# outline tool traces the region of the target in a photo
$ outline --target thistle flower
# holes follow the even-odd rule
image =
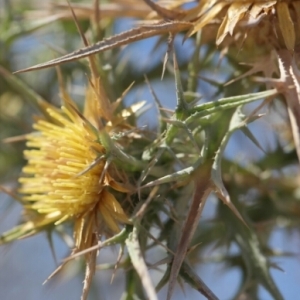
[[[198,6],[190,10],[187,14],[186,19],[190,20],[194,20],[194,28],[189,32],[192,34],[209,24],[219,24],[216,39],[217,45],[221,44],[227,36],[234,36],[236,40],[241,37],[245,40],[245,37],[252,36],[257,44],[263,43],[265,47],[269,45],[282,48],[283,46],[292,51],[300,43],[300,36],[298,28],[300,20],[300,1],[258,0],[244,1],[230,0],[205,0],[200,2]]]
[[[26,209],[38,212],[39,216],[39,222],[33,221],[35,227],[44,226],[50,224],[59,224],[72,218],[75,222],[75,228],[80,228],[85,219],[92,214],[98,217],[100,222],[104,223],[107,229],[115,233],[119,231],[118,222],[127,222],[128,218],[117,200],[108,190],[108,186],[120,192],[129,192],[125,188],[116,182],[105,168],[105,149],[99,142],[97,134],[85,118],[80,115],[74,106],[62,106],[60,111],[51,107],[47,111],[53,122],[39,120],[33,125],[37,132],[27,135],[27,146],[32,149],[24,151],[28,164],[23,169],[24,176],[19,180],[22,185],[19,192],[24,195],[23,199]],[[89,232],[79,234],[75,230],[76,246],[81,249],[81,235],[88,236]],[[101,155],[103,159],[96,161]]]
[[[123,170],[134,170],[143,168],[144,164],[133,157],[125,153],[113,141],[111,135],[124,136],[124,129],[131,128],[125,120],[139,109],[145,103],[138,103],[116,115],[114,112],[120,101],[111,104],[100,79],[95,57],[88,58],[91,75],[82,114],[65,90],[62,76],[58,68],[58,77],[63,105],[59,110],[45,101],[33,91],[28,92],[28,88],[18,80],[9,76],[14,83],[29,94],[32,101],[44,114],[44,118],[37,119],[33,126],[36,131],[26,136],[28,149],[23,153],[28,162],[23,169],[23,174],[19,180],[21,187],[18,192],[23,195],[22,200],[26,222],[3,234],[0,238],[0,244],[34,234],[48,227],[54,227],[66,221],[72,221],[75,246],[70,257],[73,258],[75,253],[85,250],[86,272],[81,300],[86,300],[95,269],[97,252],[97,244],[102,235],[112,235],[120,232],[119,224],[130,223],[129,218],[115,196],[115,192],[127,195],[131,190],[126,174]],[[88,42],[81,30],[73,10],[71,9],[72,14],[84,44],[88,46]],[[127,138],[125,144],[131,143],[132,138]],[[60,270],[64,262],[50,277]]]
[[[84,113],[80,113],[76,105],[70,98],[68,94],[62,89],[63,106],[59,109],[49,104],[45,104],[44,118],[38,118],[33,126],[35,132],[26,135],[28,149],[23,152],[28,164],[23,169],[23,173],[19,180],[21,186],[19,190],[24,208],[26,222],[3,234],[0,238],[0,243],[4,243],[29,236],[48,228],[53,228],[67,221],[73,222],[74,247],[72,255],[96,245],[102,235],[113,235],[120,231],[120,224],[129,223],[128,217],[121,205],[114,195],[114,191],[125,195],[131,192],[124,173],[111,162],[107,150],[101,142],[101,136],[105,133],[108,137],[115,129],[114,125],[116,120],[118,128],[122,128],[122,116],[112,117],[112,107],[107,100],[98,80],[92,80],[86,98]],[[82,299],[86,299],[96,262],[96,250],[85,255],[87,267]],[[107,126],[102,126],[102,119],[106,119]]]

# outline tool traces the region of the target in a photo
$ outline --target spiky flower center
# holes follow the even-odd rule
[[[91,166],[99,156],[105,154],[105,150],[101,144],[97,142],[97,137],[93,131],[89,129],[83,120],[73,112],[62,106],[63,115],[54,109],[48,109],[49,116],[53,119],[53,123],[43,120],[39,120],[33,127],[39,132],[28,135],[27,147],[33,148],[24,152],[25,157],[28,161],[28,165],[23,168],[23,172],[29,176],[20,178],[22,185],[20,192],[25,195],[24,200],[28,202],[29,208],[36,210],[42,214],[56,214],[61,222],[73,216],[77,216],[86,213],[92,209],[100,199],[104,185],[101,180],[105,162],[101,159],[93,166]]]

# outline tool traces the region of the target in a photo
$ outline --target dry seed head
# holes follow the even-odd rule
[[[242,0],[238,1],[234,0],[205,0],[200,2],[198,6],[189,11],[185,19],[190,20],[194,19],[194,28],[189,32],[192,34],[210,24],[219,24],[216,36],[216,41],[217,45],[221,44],[227,38],[232,41],[229,37],[232,36],[233,40],[249,38],[253,39],[253,49],[256,43],[260,45],[263,43],[267,49],[271,46],[279,48],[285,48],[292,51],[300,44],[300,34],[298,29],[300,24],[300,0],[294,0],[283,1],[273,0]]]

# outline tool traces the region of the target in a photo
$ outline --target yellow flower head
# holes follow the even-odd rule
[[[186,19],[190,20],[194,20],[194,27],[190,33],[190,35],[209,24],[219,24],[216,39],[217,45],[221,44],[227,36],[234,36],[237,38],[242,37],[242,39],[250,35],[254,38],[256,43],[272,44],[273,46],[280,47],[284,46],[289,50],[294,50],[300,41],[299,27],[300,21],[300,0],[288,0],[284,1],[274,0],[202,0],[196,8],[191,9],[187,15]]]
[[[124,176],[113,164],[108,164],[105,147],[100,142],[101,131],[109,130],[102,125],[101,118],[109,116],[109,106],[98,104],[100,95],[95,92],[100,89],[97,81],[94,86],[90,86],[87,95],[84,115],[80,113],[76,105],[63,90],[64,105],[59,109],[47,104],[45,118],[39,118],[32,127],[37,131],[27,135],[27,145],[28,149],[23,152],[28,163],[23,169],[23,174],[19,181],[21,185],[19,192],[21,193],[27,219],[27,223],[21,225],[18,237],[23,237],[39,231],[49,225],[55,226],[69,220],[74,222],[74,238],[77,251],[91,247],[95,242],[92,236],[104,233],[113,234],[119,232],[119,223],[128,223],[128,218],[122,207],[113,194],[114,190],[123,193],[128,193]],[[110,121],[110,128],[114,127]],[[123,180],[123,184],[117,182]]]

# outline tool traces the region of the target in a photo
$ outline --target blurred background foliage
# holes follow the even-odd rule
[[[272,257],[298,255],[292,251],[278,249],[269,243],[271,238],[278,229],[284,230],[285,239],[299,239],[300,212],[299,163],[294,149],[284,101],[278,96],[259,110],[264,116],[248,126],[253,135],[252,140],[240,131],[233,133],[221,159],[222,179],[233,203],[247,224],[247,228],[216,196],[211,195],[189,248],[188,259],[191,266],[200,271],[203,264],[224,264],[223,273],[237,267],[241,273],[231,279],[239,282],[229,296],[218,295],[220,299],[289,299],[288,292],[279,285],[280,293],[274,285],[269,272],[269,267],[278,268]],[[55,68],[20,74],[11,79],[11,72],[66,54],[82,47],[82,43],[66,2],[58,1],[29,1],[3,0],[0,4],[0,138],[2,142],[0,149],[0,185],[16,193],[18,177],[25,162],[23,156],[24,142],[9,139],[30,132],[33,120],[32,116],[39,113],[30,100],[38,95],[52,104],[60,105],[59,90]],[[157,97],[164,107],[174,110],[176,102],[173,64],[168,64],[163,80],[161,80],[163,60],[167,50],[166,35],[134,43],[122,48],[110,50],[98,55],[101,75],[110,99],[115,102],[134,81],[134,86],[126,96],[123,105],[127,106],[138,101],[147,100],[148,106],[138,119],[138,126],[146,129],[148,140],[154,140],[167,124],[161,118],[151,90],[145,80],[146,75]],[[250,70],[248,65],[240,64],[245,54],[225,53],[215,45],[215,40],[198,33],[182,43],[185,33],[179,33],[174,41],[185,98],[190,103],[200,99],[201,103],[212,101],[225,97],[248,94],[265,90],[265,84],[257,81],[253,76],[247,76],[228,85],[225,84]],[[102,10],[99,23],[95,22],[94,10],[92,1],[79,1],[72,1],[80,26],[91,43],[133,27],[137,21],[145,19],[152,11],[143,1],[101,1]],[[142,223],[143,229],[153,234],[163,243],[169,243],[174,220],[168,216],[174,213],[174,219],[187,210],[187,203],[193,192],[191,185],[174,189],[171,185],[160,190],[161,197],[152,202]],[[60,65],[61,70],[71,96],[82,107],[89,72],[85,60]],[[210,133],[211,151],[217,151],[214,142],[225,135],[229,121],[227,113],[219,112],[202,124]],[[191,164],[198,151],[186,138],[186,131],[180,130],[172,149],[187,166]],[[140,242],[149,264],[154,264],[162,255],[160,246],[141,233]],[[133,295],[142,299],[146,297],[138,288],[140,284],[136,273],[131,270],[126,273],[128,294],[122,299],[132,299]],[[170,172],[180,169],[180,165],[174,162],[173,157],[165,153],[160,163]],[[141,155],[150,143],[134,144],[127,149],[133,155]],[[263,101],[259,101],[243,107],[244,115],[250,115]],[[185,289],[195,288],[195,280],[189,280],[189,276],[181,275],[190,285]],[[263,286],[269,293],[261,294],[258,286]],[[214,291],[218,279],[209,288]],[[90,299],[102,299],[100,295],[94,298],[92,291]],[[192,2],[185,5],[189,7],[197,4]],[[170,210],[163,216],[166,206]],[[184,295],[180,294],[176,299],[183,299]],[[159,297],[164,298],[164,291]],[[142,198],[146,199],[146,191]]]

